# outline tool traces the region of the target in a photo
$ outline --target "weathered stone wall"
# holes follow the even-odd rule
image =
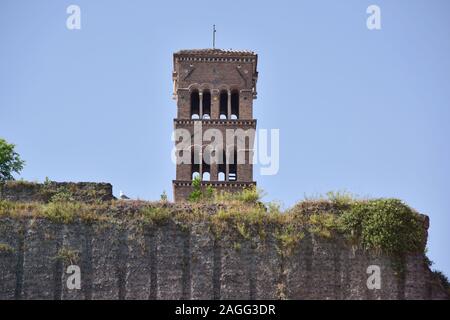
[[[225,231],[219,238],[212,233],[209,225],[200,221],[190,225],[179,225],[170,220],[166,223],[138,228],[125,228],[119,223],[91,223],[78,221],[67,224],[55,223],[43,218],[26,218],[2,217],[0,223],[0,299],[280,299],[438,299],[447,298],[440,286],[433,281],[423,255],[412,255],[404,259],[404,272],[397,274],[389,257],[371,255],[359,250],[353,250],[338,239],[329,240],[307,233],[289,255],[281,255],[272,232],[267,232],[267,236],[259,239],[246,239],[232,231]],[[64,272],[71,263],[81,268],[81,290],[69,290],[66,285],[68,275]],[[381,290],[368,290],[366,283],[368,277],[367,270],[368,265],[378,265],[381,269]],[[64,255],[60,252],[73,253]]]
[[[47,183],[38,183],[23,181],[7,181],[9,182],[0,183],[0,200],[4,200],[20,202],[49,202],[53,196],[63,193],[76,201],[88,203],[99,201],[108,201],[113,199],[114,197],[112,193],[112,185],[108,183],[81,182],[77,183],[71,182],[57,182],[51,181]]]

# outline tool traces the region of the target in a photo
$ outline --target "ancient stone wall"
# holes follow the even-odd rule
[[[81,182],[77,183],[73,182],[59,182],[49,181],[45,183],[37,183],[25,181],[10,181],[8,182],[0,183],[0,200],[4,200],[20,202],[49,202],[55,195],[64,196],[76,201],[79,201],[89,203],[97,201],[108,201],[113,199],[114,197],[112,193],[112,185],[108,183]]]
[[[232,231],[226,231],[219,237],[215,236],[207,222],[198,221],[190,225],[180,225],[171,220],[162,224],[138,228],[123,228],[120,223],[94,223],[79,221],[71,223],[56,223],[44,218],[26,218],[2,217],[0,221],[0,299],[281,299],[429,299],[446,297],[439,286],[433,282],[423,254],[405,256],[403,272],[398,273],[390,257],[371,255],[360,250],[354,250],[338,239],[325,239],[308,233],[293,249],[289,255],[282,255],[272,232],[267,232],[267,236],[258,240],[243,238]],[[69,290],[66,284],[68,277],[66,270],[69,265],[78,265],[81,271],[81,290]],[[367,269],[369,265],[378,265],[381,271],[381,289],[370,290],[366,284],[368,278]]]

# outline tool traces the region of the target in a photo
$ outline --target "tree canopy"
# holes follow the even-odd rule
[[[20,155],[14,150],[16,145],[8,143],[5,139],[0,138],[0,182],[10,180],[14,180],[13,173],[18,173],[22,170],[25,163],[20,157]]]

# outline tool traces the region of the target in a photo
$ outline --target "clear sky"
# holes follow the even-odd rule
[[[211,47],[211,25],[217,24],[217,48],[250,49],[259,53],[258,99],[254,101],[254,113],[260,129],[280,128],[280,170],[276,176],[261,176],[255,166],[255,179],[267,195],[264,200],[279,200],[288,208],[305,196],[323,194],[331,190],[345,190],[362,196],[399,198],[431,218],[429,255],[437,268],[450,275],[450,147],[450,0],[393,0],[223,1],[35,0],[0,0],[0,136],[17,145],[17,150],[27,162],[20,178],[43,181],[46,176],[55,181],[103,181],[113,183],[115,195],[121,190],[133,198],[158,199],[164,189],[171,197],[171,181],[175,175],[175,167],[171,160],[173,118],[176,113],[176,104],[171,98],[172,53],[180,49]],[[366,28],[367,6],[375,4],[381,8],[382,30],[370,31]],[[81,30],[68,30],[66,9],[71,3],[81,7]]]

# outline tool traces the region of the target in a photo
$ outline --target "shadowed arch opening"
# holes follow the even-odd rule
[[[200,152],[200,148],[197,146],[193,146],[191,149],[191,175],[193,180],[196,177],[200,177],[200,156],[201,156]]]
[[[239,91],[237,90],[233,90],[231,93],[231,114],[230,118],[233,119],[239,119]]]
[[[210,154],[206,152],[205,154],[205,151],[202,155],[202,180],[206,181],[210,181],[210,176],[211,158]]]
[[[199,108],[200,104],[199,91],[195,89],[195,90],[192,91],[190,97],[190,113],[191,119],[199,119],[200,117],[200,112]]]
[[[226,90],[222,90],[220,93],[219,106],[219,119],[227,119],[227,115],[228,113],[227,109],[228,103],[228,93]]]
[[[231,181],[237,181],[237,149],[235,148],[230,155],[232,157],[229,161],[229,173],[228,180]]]
[[[209,90],[204,90],[202,96],[202,105],[203,113],[202,118],[205,119],[210,119],[211,117],[211,94]]]
[[[218,162],[217,166],[218,170],[218,181],[226,181],[226,155],[224,150],[222,150],[222,159],[219,159]]]

